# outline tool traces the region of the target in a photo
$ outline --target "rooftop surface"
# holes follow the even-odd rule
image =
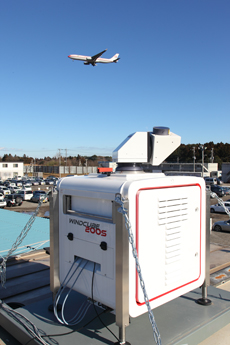
[[[208,289],[208,296],[213,302],[212,306],[206,307],[200,306],[193,302],[202,296],[200,289],[191,292],[153,310],[154,315],[162,337],[162,345],[209,345],[228,344],[230,328],[229,322],[230,318],[230,251],[229,240],[225,241],[223,246],[214,241],[210,246],[210,277],[211,285]],[[0,286],[0,297],[5,303],[30,319],[47,334],[55,334],[53,341],[58,345],[75,344],[113,344],[115,340],[97,319],[85,329],[77,332],[72,328],[64,326],[58,324],[53,314],[48,311],[48,307],[52,302],[52,295],[49,285],[49,266],[50,262],[48,250],[41,249],[12,257],[7,263],[6,289]],[[15,345],[37,343],[22,332],[12,320],[2,316],[0,308],[0,345],[9,344]],[[140,317],[132,320],[132,324],[127,329],[127,340],[133,345],[142,343],[144,339],[145,344],[155,344],[147,313]],[[12,244],[30,218],[30,215],[0,209],[1,228],[10,229],[10,223],[15,225],[11,240]],[[36,243],[35,234],[49,236],[49,220],[38,217],[33,225],[35,230],[31,239],[27,241],[25,246]],[[118,330],[112,313],[104,316],[107,325],[118,335]],[[84,322],[95,316],[94,311],[91,306]],[[57,333],[71,333],[62,337],[57,336]],[[215,239],[217,232],[212,232],[211,239]],[[7,239],[11,236],[7,232]],[[44,227],[48,227],[43,233]],[[1,231],[0,236],[4,237]],[[45,243],[43,247],[48,247]],[[226,232],[225,236],[230,235]],[[0,238],[0,242],[4,239]]]
[[[57,321],[52,313],[47,310],[52,301],[52,296],[49,286],[49,255],[44,249],[10,259],[7,266],[7,276],[6,289],[0,287],[0,294],[3,301],[13,307],[18,307],[17,311],[26,316],[47,334],[70,333],[71,335],[52,337],[59,345],[70,344],[112,344],[115,340],[99,321],[97,320],[79,332],[75,332],[73,327],[61,326]],[[195,300],[201,297],[201,289],[195,290],[152,311],[153,312],[162,337],[162,345],[180,345],[184,344],[193,345],[209,345],[228,344],[226,340],[229,334],[230,328],[228,324],[230,319],[230,283],[227,276],[226,281],[216,278],[216,287],[210,286],[208,290],[208,296],[213,302],[212,306],[204,307],[197,304]],[[131,324],[127,329],[127,339],[132,345],[139,344],[142,336],[146,339],[145,344],[154,344],[153,336],[147,313],[142,316],[131,320]],[[1,344],[8,344],[17,345],[21,343],[34,342],[27,336],[21,337],[20,331],[11,324],[5,325],[5,321],[0,317],[1,326],[0,331]],[[213,268],[211,277],[220,276],[219,269],[229,271],[230,267],[226,267],[225,256],[226,252],[229,248],[211,245],[210,258],[210,264]],[[112,331],[118,334],[118,330],[113,314],[105,314],[102,319]],[[91,306],[85,318],[84,323],[96,316]],[[74,297],[70,304],[75,303]],[[218,266],[213,267],[217,261]],[[17,305],[22,302],[23,306]],[[147,333],[142,333],[143,329]]]

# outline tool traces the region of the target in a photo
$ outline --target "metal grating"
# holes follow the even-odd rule
[[[159,225],[169,224],[174,223],[177,223],[182,221],[187,220],[188,214],[188,200],[187,196],[182,198],[172,199],[167,200],[159,199],[158,208],[158,213]],[[175,227],[177,227],[177,224],[175,224]],[[173,229],[173,224],[172,225],[171,229],[172,227]]]
[[[181,240],[182,223],[188,219],[188,200],[187,196],[182,198],[175,198],[167,200],[163,199],[159,200],[158,207],[158,213],[159,225],[164,227],[165,231],[165,285],[169,286],[176,283],[181,280],[182,274],[182,267],[181,262],[182,258],[181,253],[181,248],[182,238]]]

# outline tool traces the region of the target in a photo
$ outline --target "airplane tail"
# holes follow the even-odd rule
[[[116,54],[111,58],[112,62],[116,62],[121,58],[118,58],[119,54]]]

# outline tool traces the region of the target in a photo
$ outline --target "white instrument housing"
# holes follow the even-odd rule
[[[205,184],[203,178],[183,176],[166,176],[161,173],[120,174],[116,173],[109,176],[97,174],[81,177],[69,177],[61,179],[58,185],[59,195],[59,251],[60,281],[62,282],[76,257],[82,258],[89,261],[73,289],[89,297],[92,297],[92,278],[94,263],[96,263],[96,268],[93,293],[94,299],[116,310],[116,218],[113,213],[113,206],[117,192],[128,201],[128,214],[131,224],[143,277],[150,302],[150,307],[154,308],[165,303],[202,285],[205,275],[205,259],[206,209],[206,197]],[[129,303],[129,316],[134,317],[147,312],[131,248],[129,248],[128,259]],[[153,153],[153,160],[157,159],[158,153]],[[73,240],[69,240],[68,233],[73,234]],[[102,249],[102,242],[106,243],[106,249]],[[68,283],[71,287],[72,280]]]
[[[165,133],[162,135],[162,130],[156,130],[162,127],[155,127],[152,132],[136,132],[128,136],[113,152],[112,158],[114,162],[121,163],[148,163],[155,166],[159,165],[180,145],[181,141],[181,137],[173,133],[167,128],[163,127]]]

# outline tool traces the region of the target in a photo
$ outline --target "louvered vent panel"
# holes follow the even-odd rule
[[[163,199],[160,199],[158,205],[158,214],[159,224],[165,231],[165,285],[169,286],[178,282],[182,278],[181,251],[181,244],[182,240],[181,236],[182,227],[182,223],[188,219],[188,198],[184,197],[182,198],[175,198],[167,200]]]

